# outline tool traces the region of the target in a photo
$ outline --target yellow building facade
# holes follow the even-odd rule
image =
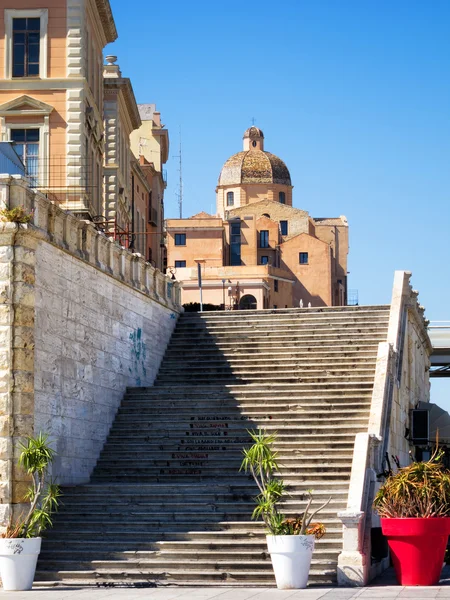
[[[221,170],[216,190],[217,214],[200,213],[188,219],[169,219],[166,224],[167,238],[168,268],[182,284],[182,303],[199,302],[198,264],[201,270],[203,302],[233,308],[273,308],[345,305],[347,301],[348,222],[345,217],[314,219],[305,211],[292,207],[293,189],[288,168],[282,160],[264,149],[264,134],[259,128],[251,127],[243,135],[243,150],[228,159]]]

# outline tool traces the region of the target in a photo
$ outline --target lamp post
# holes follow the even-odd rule
[[[225,286],[226,280],[224,279],[222,279],[223,293],[223,309],[225,312]]]

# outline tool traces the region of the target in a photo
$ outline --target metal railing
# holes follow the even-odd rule
[[[450,321],[431,321],[428,327],[428,331],[430,339],[432,343],[433,348],[445,348],[450,349]]]

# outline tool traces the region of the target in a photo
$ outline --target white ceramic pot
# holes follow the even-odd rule
[[[20,591],[31,590],[33,584],[38,556],[41,548],[41,537],[37,538],[0,538],[0,575],[2,582],[4,591]]]
[[[266,535],[268,548],[271,558],[278,589],[301,589],[306,588],[308,579],[312,555],[314,548],[315,539],[313,535],[278,535],[280,536]]]

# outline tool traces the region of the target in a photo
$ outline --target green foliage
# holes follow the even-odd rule
[[[380,516],[388,518],[428,517],[445,517],[450,516],[450,471],[442,465],[442,451],[436,450],[430,460],[425,462],[415,462],[408,466],[400,469],[394,474],[388,477],[376,496],[374,502],[374,507]]]
[[[6,208],[0,209],[0,215],[3,221],[19,223],[24,224],[30,223],[33,218],[33,214],[27,212],[23,206],[20,206],[12,208]]]
[[[40,433],[37,437],[27,437],[25,443],[20,444],[21,452],[18,463],[32,479],[32,484],[25,493],[24,500],[30,503],[30,507],[26,516],[14,524],[10,524],[4,537],[23,537],[27,538],[38,537],[42,531],[52,526],[52,514],[57,511],[60,501],[61,492],[59,487],[52,479],[47,480],[47,473],[55,455],[55,451],[50,447],[47,435]]]
[[[275,473],[279,471],[278,452],[272,450],[278,434],[270,434],[260,429],[256,431],[248,431],[253,443],[252,447],[243,449],[243,458],[240,470],[251,474],[257,485],[260,492],[255,499],[256,505],[252,515],[252,519],[262,519],[272,535],[315,535],[318,539],[325,534],[325,527],[319,523],[311,524],[312,518],[330,502],[331,498],[319,508],[310,514],[309,510],[313,499],[312,492],[308,490],[309,498],[305,511],[302,516],[291,519],[287,518],[278,510],[278,506],[286,492],[285,483],[279,478],[275,478]]]
[[[185,312],[200,312],[200,303],[196,302],[192,302],[184,304],[183,305],[184,310],[185,308]],[[204,312],[211,311],[217,311],[221,310],[221,306],[207,303],[203,303],[203,310]]]

